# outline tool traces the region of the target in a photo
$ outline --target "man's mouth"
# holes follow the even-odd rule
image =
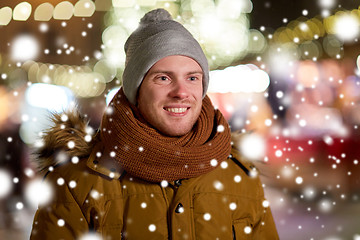
[[[165,106],[164,110],[165,110],[172,113],[180,113],[178,114],[184,113],[189,109],[187,108],[166,108]]]

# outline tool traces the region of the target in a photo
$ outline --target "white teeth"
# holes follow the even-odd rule
[[[173,113],[183,113],[188,109],[186,108],[165,108],[165,110]]]

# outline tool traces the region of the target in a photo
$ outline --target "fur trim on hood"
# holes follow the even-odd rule
[[[41,139],[41,146],[35,150],[36,164],[39,171],[46,171],[49,167],[54,166],[60,163],[68,161],[75,157],[81,158],[90,155],[92,148],[96,141],[96,135],[93,137],[93,129],[88,125],[88,121],[77,110],[73,109],[63,113],[56,113],[51,115],[51,121],[55,124],[51,128],[45,131]]]

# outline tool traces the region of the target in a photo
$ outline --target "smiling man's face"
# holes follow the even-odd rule
[[[164,134],[170,136],[181,136],[187,133],[191,130],[198,118],[201,111],[203,90],[202,83],[203,73],[199,64],[191,58],[178,55],[174,55],[163,58],[153,65],[146,75],[140,87],[137,101],[139,111],[148,123]]]

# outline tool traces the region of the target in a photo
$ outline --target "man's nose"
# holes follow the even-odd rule
[[[173,82],[172,87],[170,94],[171,97],[183,99],[187,98],[189,95],[189,89],[185,82],[186,81],[178,81],[178,80]]]

